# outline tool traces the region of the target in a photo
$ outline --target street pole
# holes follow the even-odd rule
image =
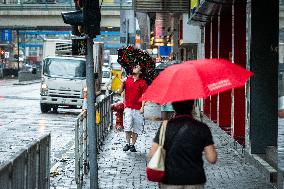
[[[126,18],[125,22],[126,32],[126,46],[128,46],[129,42],[129,19]]]
[[[87,47],[86,64],[87,62],[86,71],[86,76],[88,93],[87,100],[87,125],[89,144],[89,153],[90,175],[90,189],[98,189],[98,173],[97,150],[97,128],[95,120],[96,118],[96,108],[95,104],[96,100],[96,96],[95,92],[97,87],[100,87],[95,85],[95,79],[98,79],[97,73],[94,73],[94,64],[98,64],[100,62],[94,62],[93,47],[93,40],[95,36],[100,34],[100,25],[101,15],[100,11],[99,0],[85,0],[84,3],[83,13],[84,23],[84,29],[87,39]]]
[[[19,58],[20,54],[20,48],[19,44],[20,44],[19,29],[15,30],[17,31],[17,44],[18,48],[17,49],[17,56],[18,54],[17,61],[18,73],[19,75],[20,68],[19,63],[20,65],[20,59],[19,61],[20,57]]]
[[[95,105],[96,98],[95,93],[95,83],[94,70],[93,49],[93,37],[87,35],[87,50],[86,61],[87,65],[86,76],[88,93],[87,100],[87,120],[89,145],[89,151],[90,173],[90,188],[94,189],[98,189],[98,174],[97,153],[97,141],[95,117],[96,108]]]
[[[98,174],[97,151],[97,140],[96,121],[95,123],[96,115],[96,109],[95,105],[96,100],[95,89],[100,86],[95,86],[95,79],[98,79],[98,74],[94,72],[94,64],[99,64],[99,62],[94,62],[93,47],[93,40],[95,36],[100,34],[100,28],[101,16],[99,0],[84,0],[82,4],[76,5],[76,9],[82,9],[77,11],[65,12],[61,13],[64,23],[69,24],[74,28],[79,26],[84,29],[77,32],[73,32],[77,35],[85,35],[87,43],[86,66],[86,70],[87,96],[87,127],[88,149],[89,159],[88,157],[90,172],[90,189],[98,189]]]

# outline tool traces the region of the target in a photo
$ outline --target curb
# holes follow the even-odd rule
[[[276,185],[277,183],[277,170],[276,170],[271,166],[262,158],[259,155],[255,154],[250,154],[249,152],[245,151],[245,161],[250,164],[254,166],[265,176],[266,180],[272,184]]]
[[[14,85],[27,85],[36,83],[40,83],[42,81],[40,80],[35,80],[31,81],[23,81],[19,82],[18,80],[18,82],[13,84]]]

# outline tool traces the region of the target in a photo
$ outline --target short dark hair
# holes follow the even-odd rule
[[[190,114],[192,114],[193,106],[194,104],[194,100],[188,100],[184,101],[172,102],[173,109],[174,109],[177,115]]]

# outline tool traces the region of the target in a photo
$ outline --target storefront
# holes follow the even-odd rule
[[[190,18],[189,24],[199,25],[204,30],[205,48],[205,58],[222,58],[229,59],[234,63],[253,71],[254,75],[247,84],[246,87],[240,88],[205,99],[204,113],[241,144],[243,145],[248,158],[259,157],[268,163],[272,169],[279,170],[281,166],[279,159],[281,152],[283,148],[281,132],[281,119],[278,119],[278,75],[279,53],[278,49],[279,41],[279,2],[275,1],[239,0],[240,1],[226,0],[202,1],[195,0],[191,0]],[[277,186],[277,180],[275,174],[268,172],[268,179]],[[278,186],[282,187],[283,176],[279,176],[278,181]]]

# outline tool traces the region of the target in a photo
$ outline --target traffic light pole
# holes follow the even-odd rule
[[[94,74],[94,69],[93,46],[93,39],[96,35],[100,34],[100,25],[101,15],[100,11],[99,0],[85,0],[84,3],[83,15],[84,21],[84,27],[85,33],[87,37],[87,54],[86,58],[87,66],[87,80],[88,96],[87,103],[88,101],[87,113],[88,131],[89,137],[88,135],[89,141],[89,151],[90,173],[90,189],[98,189],[98,173],[97,150],[97,128],[95,120],[96,118],[96,108],[95,104],[96,100],[95,89],[100,86],[95,86],[95,79],[99,79]],[[100,62],[95,62],[96,65]]]
[[[96,92],[95,80],[97,76],[95,78],[94,67],[93,44],[93,40],[95,36],[100,34],[100,27],[101,15],[99,3],[99,0],[84,0],[81,8],[81,4],[76,4],[76,11],[66,12],[61,13],[64,23],[72,25],[74,28],[79,26],[83,27],[83,33],[87,39],[86,72],[86,77],[88,94],[87,99],[87,130],[89,142],[89,154],[90,176],[90,189],[98,189],[98,174],[97,151],[97,136],[95,118],[96,120],[96,109],[95,105],[96,99],[95,90]],[[96,61],[95,64],[99,64]]]
[[[95,104],[96,100],[95,91],[95,83],[94,70],[93,49],[93,38],[88,35],[87,36],[87,53],[86,58],[87,68],[86,72],[87,82],[88,95],[87,100],[88,104],[87,105],[87,120],[89,145],[89,151],[90,173],[90,188],[93,189],[98,189],[98,173],[97,152],[97,136],[95,119],[96,117],[96,109]]]
[[[17,56],[18,54],[17,62],[18,76],[19,78],[20,64],[20,45],[19,47],[20,42],[19,29],[15,30],[17,31]]]

